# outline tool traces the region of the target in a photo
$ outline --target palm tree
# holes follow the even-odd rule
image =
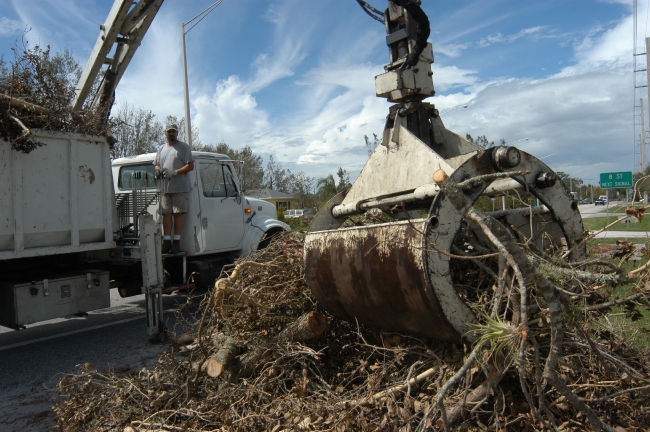
[[[328,174],[327,176],[318,180],[316,185],[317,189],[317,193],[320,195],[322,202],[326,202],[335,195],[336,195],[337,191],[336,183],[332,174]]]

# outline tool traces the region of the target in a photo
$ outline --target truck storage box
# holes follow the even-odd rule
[[[114,195],[110,162],[109,147],[104,137],[33,130],[32,138],[46,144],[26,154],[11,149],[11,143],[0,140],[0,159],[4,164],[0,172],[0,195],[2,202],[0,209],[0,260],[114,248],[113,232]]]
[[[109,272],[105,271],[88,270],[83,272],[61,275],[56,278],[30,282],[0,282],[0,317],[2,324],[13,327],[94,310],[110,307]]]

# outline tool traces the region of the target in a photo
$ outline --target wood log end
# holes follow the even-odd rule
[[[308,321],[308,325],[311,330],[314,334],[315,337],[319,337],[326,331],[327,325],[326,318],[320,313],[316,311],[309,312]]]
[[[223,374],[226,368],[224,364],[213,358],[211,358],[206,361],[205,367],[205,371],[207,375],[213,378],[217,378]]]

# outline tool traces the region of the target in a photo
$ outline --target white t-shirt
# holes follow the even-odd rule
[[[192,153],[189,145],[178,140],[174,145],[166,144],[159,147],[153,163],[162,169],[177,170],[181,168],[189,163],[194,161]],[[178,174],[176,177],[168,179],[162,178],[158,180],[159,186],[162,193],[176,193],[189,192],[191,189],[189,178],[186,174]]]

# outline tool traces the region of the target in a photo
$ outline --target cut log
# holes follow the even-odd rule
[[[276,338],[277,343],[296,342],[309,340],[321,336],[325,331],[327,326],[325,317],[318,312],[313,311],[302,316],[287,326]]]
[[[234,338],[227,337],[222,343],[220,347],[215,354],[212,355],[206,362],[205,367],[205,371],[210,377],[215,378],[221,376],[234,361],[237,355],[241,352],[241,348],[236,344]]]
[[[312,311],[300,317],[290,324],[275,338],[274,342],[278,344],[293,342],[301,342],[319,337],[326,331],[326,320],[324,316],[318,312]],[[250,350],[241,360],[238,376],[243,379],[251,376],[258,367],[265,362],[266,358],[271,351],[268,346],[259,346]]]

